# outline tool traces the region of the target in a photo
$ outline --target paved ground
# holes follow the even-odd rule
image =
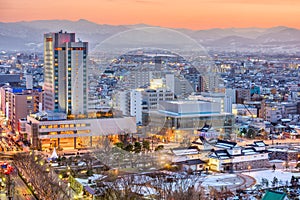
[[[238,175],[243,181],[238,187],[234,188],[231,189],[245,189],[250,188],[254,185],[256,184],[256,180],[252,177],[244,174],[238,174]]]
[[[19,176],[16,171],[12,173],[12,178],[14,179],[15,185],[15,190],[14,199],[17,200],[36,200],[32,193],[24,182]]]
[[[256,182],[257,181],[253,178],[245,174],[246,173],[243,174],[240,172],[236,173],[226,174],[212,174],[203,179],[203,181],[201,185],[205,187],[209,187],[210,186],[219,189],[226,187],[228,189],[234,192],[238,189],[244,189],[251,188]]]

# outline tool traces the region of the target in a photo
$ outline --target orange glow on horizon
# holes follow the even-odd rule
[[[284,26],[300,28],[300,1],[296,0],[194,0],[188,0],[184,1],[180,0],[90,0],[80,1],[66,0],[54,1],[46,0],[42,1],[38,0],[0,0],[1,8],[0,22],[7,22],[39,20],[64,19],[71,20],[85,19],[100,24],[123,25],[144,23],[145,24],[174,28],[206,29],[213,28],[244,27],[263,27]]]

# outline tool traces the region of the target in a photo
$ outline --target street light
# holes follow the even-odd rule
[[[63,175],[61,174],[59,174],[59,178],[62,179],[63,177]]]

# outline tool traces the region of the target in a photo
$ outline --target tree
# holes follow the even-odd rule
[[[296,187],[298,183],[298,179],[297,178],[296,179],[294,175],[293,177],[292,175],[291,180],[290,182],[293,187]]]
[[[14,156],[14,163],[18,170],[23,176],[26,181],[30,183],[30,187],[34,188],[37,195],[40,199],[50,200],[51,199],[70,199],[66,192],[67,190],[67,185],[62,183],[61,185],[59,182],[60,180],[57,175],[48,165],[40,163],[44,163],[43,158],[38,155],[34,155],[34,151],[29,154],[25,153],[19,153]]]
[[[261,129],[261,131],[260,132],[264,139],[268,139],[268,133],[264,130],[266,129]]]
[[[262,178],[261,183],[262,187],[263,186],[265,185],[268,189],[269,183],[268,179],[264,178]]]
[[[130,143],[123,149],[129,152],[133,151],[134,148],[132,144]]]
[[[298,162],[295,168],[299,170],[300,168],[300,162]]]
[[[164,146],[162,145],[158,145],[155,149],[155,151],[159,151],[164,149]]]
[[[246,136],[248,138],[252,138],[252,139],[256,137],[256,131],[254,129],[251,128],[247,131]]]
[[[142,143],[143,149],[145,151],[150,151],[150,142],[148,140],[144,140]]]
[[[120,148],[123,149],[124,147],[124,143],[120,142],[116,142],[118,143],[115,143],[115,146]]]
[[[158,154],[158,152],[146,154],[132,153],[132,151],[139,152],[141,151],[142,145],[141,143],[135,143],[135,146],[129,143],[122,149],[116,146],[107,145],[103,145],[103,144],[99,142],[99,148],[95,149],[92,153],[92,155],[108,168],[114,168],[121,169],[125,171],[128,170],[133,171],[131,170],[142,171],[150,171],[154,168],[160,169],[161,167],[161,154]],[[170,161],[167,158],[164,163],[165,164]]]
[[[134,145],[134,152],[136,153],[140,153],[142,149],[142,146],[140,142],[135,142]]]
[[[278,184],[278,178],[276,177],[275,176],[271,182],[273,187],[276,187],[274,186]]]
[[[253,187],[255,187],[255,190],[261,190],[263,186],[261,184],[257,184]]]
[[[245,135],[247,132],[246,128],[242,128],[241,132],[239,133],[243,136],[245,136]]]

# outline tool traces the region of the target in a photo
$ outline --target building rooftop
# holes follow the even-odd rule
[[[41,112],[36,113],[29,115],[32,117],[36,119],[36,120],[43,121],[50,121],[61,120],[65,120],[67,119],[67,115],[65,113],[61,112],[62,113],[49,111],[45,112],[47,111],[43,111]]]
[[[199,154],[199,151],[196,149],[179,149],[175,150],[172,150],[172,152],[173,152],[175,156],[179,156],[188,155]]]
[[[263,197],[262,200],[284,200],[286,196],[286,193],[282,192],[268,190]]]
[[[237,143],[236,142],[232,142],[223,140],[218,140],[216,144],[215,143],[215,147],[227,149],[231,149],[235,147],[236,147]]]

